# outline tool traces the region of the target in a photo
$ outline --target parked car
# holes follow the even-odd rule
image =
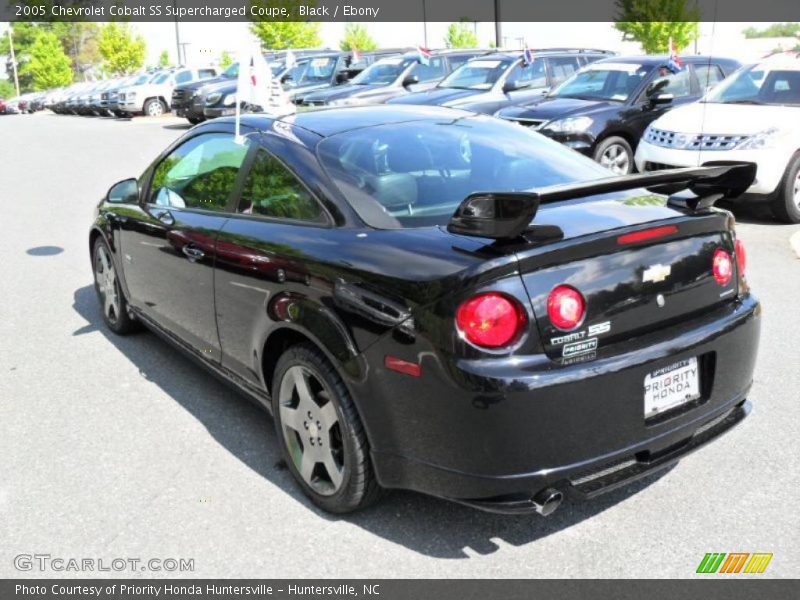
[[[382,58],[361,72],[348,82],[342,85],[308,94],[298,102],[299,105],[316,106],[339,106],[361,104],[381,103],[390,99],[431,88],[445,76],[453,70],[478,54],[486,54],[485,50],[471,49],[473,50],[437,50],[432,52],[427,64],[420,63],[418,51],[414,51]]]
[[[769,203],[775,216],[785,222],[800,223],[800,61],[793,52],[790,56],[780,55],[742,69],[722,83],[699,102],[678,108],[662,116],[648,127],[636,152],[636,164],[640,171],[649,171],[699,165],[711,161],[741,161],[757,164],[756,180],[741,200]]]
[[[123,88],[118,92],[117,110],[124,115],[143,114],[149,116],[159,116],[170,110],[170,101],[173,89],[178,84],[213,78],[219,73],[217,67],[187,68],[181,68],[166,69],[157,73],[146,82]]]
[[[674,107],[693,102],[700,98],[706,89],[715,85],[740,66],[736,60],[720,57],[698,56],[682,57],[684,67],[675,74],[667,68],[669,56],[634,56],[608,58],[591,64],[579,71],[540,101],[528,105],[508,107],[499,111],[497,116],[528,126],[592,158],[617,174],[627,174],[634,169],[634,152],[645,129],[654,120]]]
[[[275,429],[288,469],[314,504],[333,512],[350,512],[375,501],[381,488],[408,488],[494,512],[553,512],[566,492],[589,498],[668,466],[737,425],[748,413],[762,312],[745,279],[744,250],[729,212],[709,208],[717,199],[736,196],[755,176],[752,165],[729,165],[615,178],[594,162],[530,130],[492,117],[446,108],[378,105],[301,112],[276,121],[264,115],[243,115],[244,144],[236,143],[233,118],[197,125],[162,152],[140,177],[115,184],[100,204],[89,237],[96,292],[106,327],[121,335],[145,324],[272,412]],[[678,193],[683,187],[695,190],[697,197]]]
[[[236,80],[238,74],[239,64],[237,62],[228,66],[221,74],[214,78],[182,84],[175,87],[172,94],[171,103],[172,111],[176,116],[186,118],[191,124],[196,124],[206,119],[203,113],[206,95],[216,87],[225,87]],[[286,51],[269,53],[265,55],[275,76],[285,70]],[[329,50],[307,49],[296,49],[291,52],[296,57],[302,57],[329,52]]]
[[[300,103],[305,95],[317,90],[339,85],[347,81],[349,76],[348,65],[351,57],[350,53],[329,51],[312,56],[298,59],[295,65],[285,70],[277,75],[287,93],[288,98],[296,103]],[[214,118],[234,114],[236,101],[236,80],[224,84],[219,84],[208,90],[205,96],[203,111],[205,118]]]
[[[5,98],[1,97],[0,98],[0,114],[6,114],[6,102]]]
[[[492,114],[504,107],[513,104],[519,104],[539,99],[553,87],[559,84],[584,65],[612,55],[608,50],[569,49],[531,50],[531,62],[525,62],[522,51],[501,51],[474,58],[450,74],[432,89],[402,96],[388,103],[448,106],[488,114]]]

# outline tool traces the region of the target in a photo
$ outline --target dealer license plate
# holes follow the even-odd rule
[[[657,370],[647,375],[644,381],[644,415],[646,419],[696,399],[700,397],[698,362],[697,357],[693,357]]]

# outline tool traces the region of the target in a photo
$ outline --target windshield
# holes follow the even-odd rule
[[[352,79],[352,83],[358,85],[387,85],[393,83],[402,73],[415,59],[404,59],[400,57],[382,59],[367,68]]]
[[[748,104],[765,105],[800,105],[800,69],[789,69],[771,68],[766,65],[752,65],[739,71],[730,78],[709,93],[705,101],[711,103]]]
[[[512,62],[511,60],[488,59],[479,59],[467,62],[452,73],[439,84],[439,87],[461,89],[468,89],[481,90],[490,89]]]
[[[137,77],[133,83],[133,85],[140,85],[145,83],[149,81],[149,79],[153,76],[150,74],[144,74]]]
[[[652,67],[633,63],[594,63],[573,75],[551,93],[549,97],[575,98],[593,100],[607,100],[624,102],[629,99],[649,73]]]
[[[153,83],[158,84],[160,84],[164,82],[170,77],[170,73],[163,73],[155,78],[153,82]]]
[[[319,57],[301,61],[284,75],[284,80],[292,86],[309,85],[317,83],[325,83],[329,81],[333,73],[337,59],[333,57]]]
[[[471,193],[490,190],[517,191],[571,182],[608,177],[608,171],[593,161],[541,135],[512,123],[481,115],[475,115],[449,120],[428,120],[404,123],[402,127],[386,125],[351,130],[326,138],[317,146],[321,162],[337,186],[366,223],[373,227],[385,229],[446,225],[458,205]]]
[[[238,77],[239,67],[239,63],[235,62],[228,66],[222,74],[225,78],[233,78]]]

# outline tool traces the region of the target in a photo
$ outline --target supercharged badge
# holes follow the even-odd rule
[[[565,345],[562,351],[562,356],[565,358],[576,356],[595,351],[598,345],[598,338],[591,338],[586,340]]]

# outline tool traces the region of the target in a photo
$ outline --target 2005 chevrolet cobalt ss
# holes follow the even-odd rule
[[[755,173],[751,165],[724,164],[616,178],[594,162],[516,124],[446,108],[375,106],[308,112],[275,120],[259,114],[244,117],[239,141],[230,120],[218,120],[193,128],[159,156],[140,178],[118,182],[101,202],[89,239],[98,296],[107,327],[121,335],[144,323],[271,410],[286,463],[305,493],[326,511],[347,512],[369,505],[387,488],[409,488],[492,511],[551,513],[567,493],[589,498],[668,465],[738,424],[746,415],[760,328],[760,310],[745,281],[745,249],[736,238],[732,216],[712,204],[746,191]]]

